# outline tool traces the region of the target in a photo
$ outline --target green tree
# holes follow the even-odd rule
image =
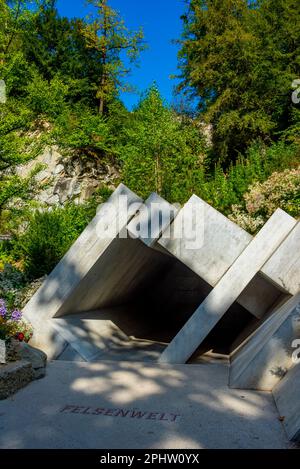
[[[156,87],[152,87],[148,92],[128,121],[123,134],[123,143],[119,147],[119,153],[123,163],[123,174],[125,182],[132,189],[144,197],[148,196],[150,192],[155,191],[171,201],[184,202],[195,192],[203,177],[204,142],[199,127],[190,119],[185,120],[165,106]]]
[[[124,51],[131,63],[135,61],[141,51],[144,47],[142,30],[135,32],[130,31],[126,26],[124,21],[117,12],[109,6],[107,0],[88,0],[88,3],[92,5],[96,10],[95,16],[88,24],[83,26],[82,32],[86,40],[86,48],[100,54],[100,59],[101,71],[99,75],[98,87],[96,95],[99,103],[99,113],[103,114],[106,110],[107,105],[111,98],[115,96],[118,90],[124,86],[123,81],[130,71],[123,61]]]
[[[291,81],[300,75],[299,61],[300,51],[300,6],[297,0],[261,0],[255,3],[244,0],[190,0],[187,13],[183,17],[184,29],[179,56],[180,61],[181,79],[180,89],[199,97],[199,108],[204,118],[214,125],[212,162],[220,161],[226,167],[250,146],[253,141],[258,139],[268,142],[278,138],[278,134],[290,125],[291,107]]]

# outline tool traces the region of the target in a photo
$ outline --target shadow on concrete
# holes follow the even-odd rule
[[[228,376],[228,366],[223,363],[169,366],[120,362],[82,363],[56,362],[49,364],[46,378],[33,383],[9,400],[0,402],[0,448],[7,448],[221,448],[285,448],[288,444],[270,393],[247,391],[229,390],[227,386]]]

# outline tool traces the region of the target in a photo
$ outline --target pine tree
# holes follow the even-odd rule
[[[116,11],[109,6],[107,0],[87,0],[96,10],[96,15],[88,24],[83,26],[82,32],[86,40],[86,48],[100,53],[101,73],[99,79],[97,94],[97,98],[99,101],[99,113],[102,114],[106,111],[106,106],[112,96],[116,95],[117,89],[123,86],[122,80],[129,72],[128,68],[125,66],[122,55],[125,52],[130,62],[134,62],[144,47],[143,40],[143,33],[141,29],[136,32],[129,31],[123,20]]]

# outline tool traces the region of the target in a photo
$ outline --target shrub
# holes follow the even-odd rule
[[[245,206],[234,206],[230,218],[242,227],[250,232],[255,233],[267,220],[277,208],[281,208],[294,217],[300,218],[300,166],[296,169],[290,170],[286,170],[282,172],[276,172],[263,183],[255,183],[244,196]]]
[[[71,203],[63,208],[57,208],[47,211],[38,211],[31,215],[27,231],[15,243],[14,250],[16,256],[24,257],[25,272],[30,280],[34,280],[50,273],[95,215],[97,207],[100,202],[104,202],[111,194],[110,190],[100,188],[90,201],[82,205],[77,205]]]
[[[3,266],[0,265],[0,296],[7,301],[9,307],[12,307],[16,303],[16,299],[19,291],[24,287],[26,283],[26,279],[24,273],[16,266],[12,264],[13,260],[9,252],[0,251],[0,263],[1,265],[1,257],[4,261]]]
[[[280,172],[288,168],[298,167],[300,159],[299,145],[295,144],[288,144],[280,141],[270,147],[257,143],[251,146],[245,157],[240,157],[236,163],[230,166],[229,170],[225,173],[220,166],[217,166],[214,175],[198,188],[197,194],[213,206],[227,215],[232,212],[232,205],[236,205],[243,204],[243,195],[248,191],[250,186],[257,182],[263,182],[272,175],[273,172]]]
[[[36,115],[45,115],[51,118],[55,118],[60,115],[63,109],[66,108],[66,96],[68,89],[59,77],[55,77],[49,82],[43,79],[38,73],[34,73],[32,79],[27,87],[28,97],[28,105]]]

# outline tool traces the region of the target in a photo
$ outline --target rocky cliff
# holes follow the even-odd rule
[[[49,146],[35,159],[23,165],[18,166],[16,170],[17,175],[23,178],[27,178],[36,167],[42,168],[35,176],[35,180],[40,188],[34,197],[34,199],[49,206],[62,205],[71,200],[79,204],[90,198],[99,186],[103,185],[114,190],[118,184],[120,177],[119,169],[111,165],[98,159],[90,157],[81,158],[75,155],[66,157],[61,154],[57,146]]]

